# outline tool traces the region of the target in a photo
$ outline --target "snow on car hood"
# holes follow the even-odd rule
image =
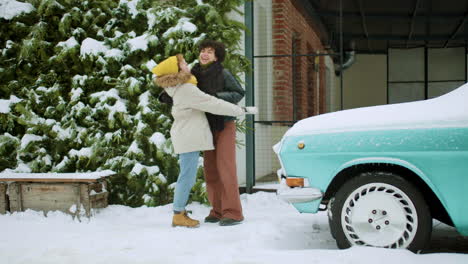
[[[298,135],[323,133],[326,132],[340,132],[366,130],[397,129],[422,128],[439,127],[464,127],[468,126],[468,83],[451,92],[436,98],[422,101],[359,108],[329,113],[304,119],[298,122],[285,133],[284,137]]]

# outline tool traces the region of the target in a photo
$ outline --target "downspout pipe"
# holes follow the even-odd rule
[[[338,64],[335,63],[335,73],[338,77],[341,73],[341,72],[345,70],[355,63],[356,59],[356,55],[354,50],[350,50],[352,51],[345,51],[344,57],[344,61],[342,65]]]

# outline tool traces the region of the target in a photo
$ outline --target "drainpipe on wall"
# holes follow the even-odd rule
[[[348,68],[354,63],[356,59],[355,49],[356,43],[352,40],[350,41],[349,41],[347,46],[346,51],[340,51],[344,53],[343,55],[343,59],[339,61],[335,61],[335,73],[338,77],[341,73],[341,72]]]
[[[340,63],[335,63],[335,73],[338,77],[341,73],[341,72],[345,70],[351,66],[356,60],[355,51],[353,50],[349,51],[347,51],[345,52],[343,65],[338,64]]]

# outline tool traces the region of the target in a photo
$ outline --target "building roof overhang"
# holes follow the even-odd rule
[[[450,0],[439,1],[435,0],[395,0],[391,1],[385,0],[298,0],[310,16],[312,21],[320,31],[320,36],[323,44],[329,47],[339,54],[342,45],[344,50],[354,50],[358,53],[387,53],[389,48],[404,48],[425,47],[436,48],[459,47],[466,47],[468,38],[468,1]]]

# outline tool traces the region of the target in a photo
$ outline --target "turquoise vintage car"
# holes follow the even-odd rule
[[[325,114],[301,120],[286,132],[281,141],[274,146],[282,167],[278,172],[282,182],[277,194],[285,200],[292,203],[297,210],[304,213],[313,213],[327,209],[331,232],[340,249],[358,245],[416,250],[424,248],[430,240],[433,218],[456,228],[461,235],[468,236],[468,83],[449,93],[429,100],[354,109]]]

